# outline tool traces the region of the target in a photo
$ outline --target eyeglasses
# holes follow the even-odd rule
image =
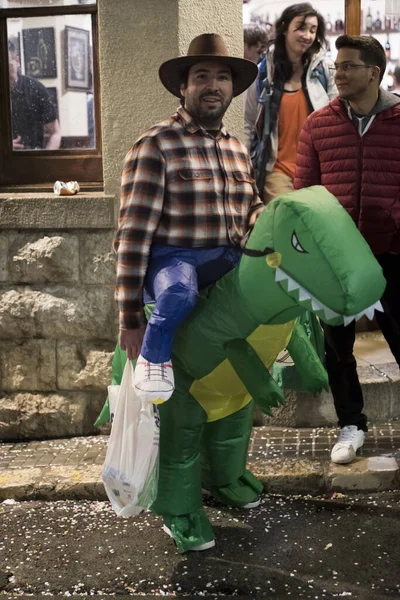
[[[363,64],[347,63],[343,63],[341,64],[336,64],[329,67],[330,70],[334,72],[340,72],[338,71],[348,72],[354,69],[361,68],[373,68],[374,66],[375,65]]]

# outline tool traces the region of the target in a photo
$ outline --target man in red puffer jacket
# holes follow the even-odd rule
[[[399,366],[400,364],[400,97],[379,88],[386,68],[386,59],[383,47],[373,37],[342,35],[335,41],[338,53],[335,65],[335,79],[339,94],[329,105],[311,114],[304,125],[299,141],[294,185],[295,189],[322,184],[336,197],[353,219],[381,265],[388,284],[381,302],[385,312],[376,314],[377,321]],[[355,338],[355,321],[347,326],[335,327],[324,325],[327,368],[340,428],[339,440],[332,449],[331,460],[337,463],[350,463],[358,450],[363,444],[368,421],[363,411],[363,396],[357,373],[353,349]]]

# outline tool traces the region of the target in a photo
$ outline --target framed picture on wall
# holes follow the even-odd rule
[[[22,33],[23,37],[24,56],[25,74],[38,79],[53,78],[57,77],[55,40],[54,27],[46,28],[24,29]]]
[[[65,87],[67,90],[82,91],[86,92],[90,90],[91,83],[90,78],[90,35],[89,31],[83,29],[66,26],[64,35],[65,35],[64,65],[65,67]]]

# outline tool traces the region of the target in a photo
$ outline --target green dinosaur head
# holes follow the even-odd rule
[[[366,314],[369,318],[373,317],[375,309],[382,310],[379,302],[386,285],[381,268],[352,220],[333,195],[320,185],[281,196],[270,203],[259,216],[248,242],[238,270],[239,289],[253,315],[262,320],[267,305],[272,304],[284,313],[286,308],[302,307],[313,312],[325,322],[331,325],[346,324]]]

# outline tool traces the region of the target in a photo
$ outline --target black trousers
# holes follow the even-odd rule
[[[353,350],[355,339],[355,322],[353,321],[350,325],[333,327],[323,323],[325,339],[326,365],[339,426],[355,425],[367,432],[367,418],[363,412],[363,396],[356,369],[356,360],[353,354]],[[400,365],[400,255],[386,254],[376,257],[382,268],[388,284],[381,300],[385,313],[375,311],[378,324],[398,365]]]

